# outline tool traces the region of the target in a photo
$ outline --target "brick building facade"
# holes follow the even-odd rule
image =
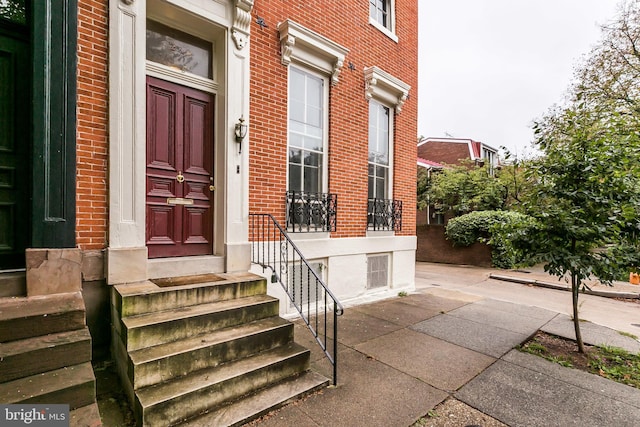
[[[348,1],[220,0],[64,0],[53,2],[12,0],[23,15],[0,14],[0,38],[10,40],[8,51],[33,71],[15,80],[2,80],[2,89],[24,86],[34,102],[29,106],[13,91],[9,108],[25,114],[10,123],[11,146],[22,147],[10,165],[0,164],[0,172],[17,168],[28,179],[0,192],[0,304],[34,305],[34,297],[60,298],[60,294],[82,294],[95,357],[126,357],[126,351],[114,344],[121,336],[119,313],[112,306],[116,286],[131,283],[152,285],[151,281],[172,276],[263,272],[251,265],[250,213],[272,214],[283,226],[340,300],[351,301],[413,289],[415,250],[415,171],[417,123],[417,0]],[[234,131],[241,122],[249,127],[246,137],[238,138]],[[282,290],[271,286],[269,292],[284,301]],[[302,206],[320,213],[298,216]],[[280,304],[280,312],[290,312],[289,303]],[[13,132],[31,128],[34,132]]]

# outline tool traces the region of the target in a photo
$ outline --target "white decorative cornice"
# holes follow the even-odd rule
[[[251,13],[254,1],[252,0],[235,0],[235,17],[233,26],[231,32],[231,34],[237,49],[242,50],[246,45],[248,41],[250,33]]]
[[[348,49],[317,33],[290,20],[287,20],[278,24],[277,28],[280,34],[281,52],[281,61],[283,65],[288,65],[294,61],[310,66],[331,76],[331,81],[332,85],[337,84],[339,75],[345,59]]]
[[[367,99],[376,99],[384,103],[394,106],[396,113],[400,113],[403,105],[407,99],[411,87],[399,79],[395,77],[375,66],[370,67],[365,67],[364,71],[365,87],[365,95]]]

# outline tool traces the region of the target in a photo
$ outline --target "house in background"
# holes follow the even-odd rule
[[[434,205],[428,202],[426,208],[417,210],[417,242],[416,261],[491,266],[491,254],[486,245],[475,244],[470,247],[455,247],[445,237],[445,226],[451,215],[439,212]],[[498,153],[496,149],[484,143],[470,139],[454,138],[437,138],[429,137],[419,139],[417,146],[417,160],[418,170],[426,170],[428,178],[451,165],[465,165],[470,168],[477,167],[486,167],[491,175],[499,165]]]
[[[436,210],[432,205],[428,203],[425,209],[417,209],[416,220],[416,226],[433,224],[438,225],[444,225],[444,215]],[[443,170],[446,166],[437,162],[424,159],[418,157],[417,161],[418,171],[423,170],[427,176],[427,183],[429,182],[433,174]]]
[[[424,159],[444,164],[458,164],[463,160],[469,160],[479,166],[486,165],[491,174],[499,164],[498,150],[484,143],[470,139],[458,138],[440,138],[428,137],[421,139],[418,143],[418,158]]]
[[[237,421],[251,418],[251,398],[275,405],[328,383],[325,378],[308,372],[309,353],[292,342],[292,326],[277,315],[294,313],[301,302],[323,305],[308,285],[317,276],[342,303],[386,296],[414,288],[415,228],[415,172],[417,121],[417,1],[323,2],[321,10],[308,2],[235,0],[63,0],[56,2],[9,0],[25,14],[0,16],[2,60],[2,110],[17,112],[1,123],[0,206],[0,343],[17,351],[0,359],[0,387],[15,391],[41,377],[57,378],[63,370],[69,381],[48,381],[54,389],[30,397],[30,402],[50,402],[54,394],[77,411],[73,417],[97,417],[91,359],[113,357],[139,425],[167,425],[208,412],[209,418],[225,413]],[[290,240],[276,241],[251,220],[265,214],[277,221]],[[259,241],[276,245],[264,264],[280,259],[266,271],[251,265]],[[295,244],[310,262],[300,270],[284,261]],[[290,289],[308,289],[289,296],[258,274],[264,273]],[[25,371],[25,341],[39,345]],[[66,336],[51,346],[51,334]],[[35,337],[23,334],[40,324]],[[210,425],[232,423],[230,419],[211,421]]]

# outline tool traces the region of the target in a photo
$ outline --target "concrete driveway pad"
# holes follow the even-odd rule
[[[511,426],[591,426],[595,427],[610,426],[640,426],[640,409],[630,405],[604,396],[568,382],[556,378],[541,368],[541,372],[500,360],[485,371],[456,393],[456,397],[471,406]],[[529,355],[532,359],[538,356]]]
[[[628,336],[624,336],[618,333],[612,333],[612,329],[590,322],[580,322],[580,330],[584,342],[595,345],[607,345],[622,348],[633,353],[640,353],[640,342]],[[568,315],[559,315],[540,329],[542,331],[563,337],[575,340],[575,334],[573,321]],[[640,319],[640,309],[638,315]]]
[[[495,361],[493,358],[424,334],[407,329],[403,329],[382,337],[360,344],[354,347],[359,351],[401,371],[420,379],[433,386],[443,390],[453,391],[459,388]]]
[[[448,314],[444,314],[424,321],[410,327],[411,329],[487,355],[498,358],[527,339],[529,334],[518,333],[509,331],[505,329],[469,320]]]
[[[472,304],[470,304],[447,313],[449,315],[458,317],[475,322],[503,329],[520,334],[531,335],[537,331],[543,325],[553,318],[556,314],[546,310],[538,309],[539,312],[534,312],[533,308],[521,307],[525,308],[523,312],[534,314],[537,317],[532,317],[526,314],[518,312],[518,307],[516,304],[495,302],[487,304],[487,300]],[[504,310],[506,307],[508,311]]]

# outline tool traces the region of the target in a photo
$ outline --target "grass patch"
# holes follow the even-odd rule
[[[634,334],[622,331],[618,331],[618,332],[620,335],[628,337],[633,339],[638,340],[638,336],[634,335]]]
[[[539,356],[566,367],[571,367],[595,374],[636,388],[640,388],[640,354],[634,354],[620,348],[605,346],[595,346],[585,345],[585,353],[579,353],[577,346],[574,341],[548,334],[538,332],[532,339],[518,348],[521,351]]]

